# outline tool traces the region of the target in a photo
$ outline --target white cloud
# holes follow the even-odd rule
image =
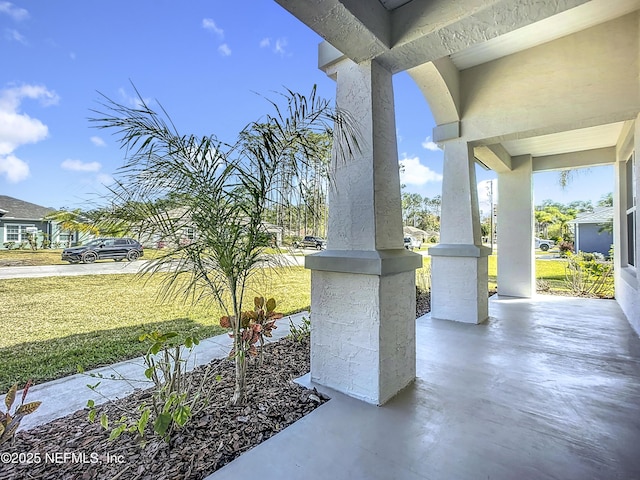
[[[218,52],[223,56],[230,56],[232,52],[228,45],[225,43],[224,43],[218,47]]]
[[[7,156],[0,155],[0,175],[5,175],[10,183],[17,183],[29,177],[30,173],[28,164],[22,160],[12,155],[5,155]]]
[[[433,151],[439,151],[440,149],[436,143],[432,141],[430,136],[427,136],[427,137],[423,143],[422,141],[422,147],[428,150]]]
[[[277,38],[274,48],[274,52],[279,54],[282,55],[286,54],[286,52],[285,48],[287,45],[287,40],[284,38],[279,38],[278,40]]]
[[[113,183],[113,178],[110,174],[101,173],[96,176],[96,181],[102,185],[103,185],[107,186]]]
[[[5,32],[5,36],[7,40],[16,42],[21,43],[26,46],[28,43],[26,39],[21,33],[14,29],[6,29]]]
[[[139,108],[143,107],[143,101],[148,107],[152,103],[152,99],[147,97],[140,99],[137,95],[133,96],[129,95],[124,88],[119,88],[118,92],[123,101],[130,106],[135,108]]]
[[[24,99],[36,99],[45,105],[52,105],[58,102],[58,95],[42,86],[30,85],[21,85],[0,90],[0,175],[4,175],[11,182],[16,183],[26,179],[29,175],[29,167],[27,163],[14,155],[14,151],[22,145],[38,142],[48,137],[48,127],[40,121],[20,111],[20,107]]]
[[[27,10],[23,8],[18,7],[7,1],[0,1],[0,12],[9,15],[15,21],[20,21],[29,18],[29,14]]]
[[[224,37],[224,30],[218,27],[212,19],[208,18],[204,18],[202,21],[202,27],[206,30],[212,31],[212,32],[216,34],[222,38]]]
[[[482,213],[481,216],[484,217],[488,216],[491,209],[491,204],[496,205],[498,197],[497,179],[493,179],[491,180],[483,180],[477,184],[478,194],[478,203],[479,209]]]
[[[67,159],[62,162],[61,167],[66,170],[74,171],[87,172],[98,172],[101,168],[101,164],[98,162],[84,162],[77,160]]]
[[[105,147],[106,145],[105,141],[100,137],[96,136],[91,136],[93,137],[90,137],[91,142],[96,146],[101,147]]]
[[[288,43],[286,38],[277,38],[273,43],[271,38],[266,37],[261,40],[259,44],[260,48],[271,48],[272,52],[283,56],[287,54],[286,48]]]
[[[400,179],[402,184],[419,186],[431,182],[438,182],[442,181],[442,175],[421,164],[419,157],[414,157],[412,158],[405,158],[400,161],[400,163],[403,167],[400,172]]]

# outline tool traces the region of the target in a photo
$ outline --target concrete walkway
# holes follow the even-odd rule
[[[29,391],[28,401],[42,401],[41,405],[34,413],[23,418],[20,430],[26,429],[43,424],[85,408],[88,400],[93,399],[97,405],[103,403],[110,399],[120,398],[130,394],[137,388],[148,388],[153,385],[144,375],[144,364],[142,356],[134,359],[67,377],[33,386]],[[203,340],[195,347],[187,365],[190,371],[195,366],[207,364],[214,359],[226,357],[231,350],[232,339],[226,334]],[[277,328],[273,332],[273,338],[267,340],[276,341],[290,334],[290,319],[296,325],[300,325],[304,316],[308,316],[308,313],[298,313],[277,321]],[[88,383],[93,385],[100,381],[100,386],[94,391],[87,387]],[[127,378],[128,381],[110,379],[112,375]],[[89,376],[91,375],[103,375],[103,379]],[[4,394],[0,399],[0,405],[4,405]]]
[[[333,397],[329,402],[207,478],[211,480],[233,480],[259,473],[262,480],[298,479],[315,480],[481,480],[581,480],[640,479],[640,341],[614,301],[539,296],[532,300],[493,297],[490,303],[490,320],[481,326],[433,320],[428,315],[417,320],[417,381],[383,407],[376,407],[321,388]]]

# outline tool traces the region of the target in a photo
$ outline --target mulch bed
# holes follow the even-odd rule
[[[203,478],[312,411],[329,398],[318,392],[301,387],[292,380],[309,372],[309,341],[295,342],[289,338],[265,346],[264,366],[250,365],[247,376],[247,405],[240,407],[231,407],[227,404],[234,390],[234,366],[232,361],[225,359],[211,361],[216,385],[209,405],[173,436],[170,445],[152,435],[144,448],[133,434],[125,433],[113,442],[108,440],[109,433],[97,423],[89,423],[87,411],[79,411],[41,426],[17,433],[14,445],[3,445],[0,455],[12,454],[24,463],[8,463],[7,458],[1,456],[0,479],[45,479],[50,480],[83,479],[154,479],[199,479]],[[140,391],[130,396],[99,408],[98,417],[103,409],[113,422],[120,417],[118,406],[130,410],[138,405],[142,398],[149,395],[148,391]],[[202,375],[203,369],[199,368],[192,375]]]
[[[113,441],[108,441],[109,433],[97,423],[89,423],[86,409],[26,431],[17,432],[14,445],[2,445],[0,455],[10,454],[19,463],[10,463],[0,456],[0,479],[82,480],[95,479],[127,480],[202,479],[309,413],[329,399],[323,394],[300,386],[292,381],[310,371],[310,345],[308,339],[301,342],[286,339],[266,345],[263,366],[250,365],[247,375],[247,405],[240,407],[231,407],[227,404],[234,390],[234,363],[227,359],[211,361],[212,378],[218,377],[208,406],[172,437],[170,444],[150,435],[145,446],[134,434],[125,433]],[[118,419],[122,408],[132,411],[150,392],[146,390],[98,407],[98,418],[104,410],[112,422]],[[418,290],[416,297],[416,318],[430,311],[429,293]],[[194,371],[190,375],[203,375],[203,366]]]

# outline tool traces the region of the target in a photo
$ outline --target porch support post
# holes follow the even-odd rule
[[[430,248],[432,274],[431,313],[432,318],[459,321],[467,323],[480,323],[488,318],[488,257],[491,248],[482,246],[473,149],[468,143],[461,139],[444,143],[444,162],[441,217],[441,243],[437,246]]]
[[[499,295],[527,298],[531,298],[536,292],[534,252],[534,233],[532,167],[532,158],[529,154],[511,158],[512,171],[498,174],[498,216],[497,227],[498,249],[498,291]]]
[[[370,403],[383,404],[415,379],[415,269],[422,265],[422,257],[403,248],[403,240],[399,172],[397,153],[394,104],[391,73],[373,61],[360,64],[345,59],[331,65],[329,75],[337,79],[337,105],[351,114],[359,123],[360,151],[346,161],[334,159],[332,163],[332,179],[329,197],[329,221],[328,250],[306,257],[304,265],[312,270],[311,281],[312,342],[311,351],[311,380]]]

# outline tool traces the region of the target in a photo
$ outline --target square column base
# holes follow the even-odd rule
[[[415,270],[383,275],[335,272],[312,270],[311,380],[358,399],[377,405],[382,405],[415,379],[416,371],[415,310]]]
[[[449,320],[477,324],[481,323],[488,318],[488,258],[489,248],[469,245],[441,245],[428,250],[432,256],[431,265],[432,284],[431,295],[431,318]]]

